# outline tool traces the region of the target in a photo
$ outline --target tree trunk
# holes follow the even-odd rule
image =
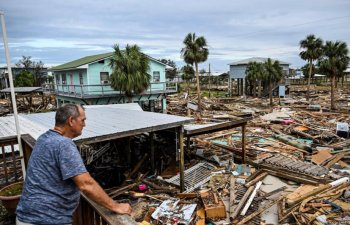
[[[187,93],[186,104],[186,108],[188,106],[190,91],[190,85],[188,80],[187,82]],[[191,114],[190,110],[191,109],[187,108],[187,116],[190,116]]]
[[[195,62],[196,75],[197,87],[198,103],[198,111],[201,112],[201,96],[199,79],[198,64],[199,63]],[[200,114],[201,116],[201,113]]]
[[[334,74],[331,79],[331,109],[334,110],[336,109],[335,101],[334,96],[335,98],[334,93],[334,89],[335,85],[336,77]]]
[[[269,80],[269,92],[270,104],[271,108],[273,106],[272,93],[272,82],[273,81]]]
[[[339,77],[336,77],[335,80],[335,87],[337,90],[338,87]]]
[[[253,91],[253,96],[256,97],[256,92],[257,94],[256,89],[256,82],[258,81],[254,80],[253,86],[254,92]]]
[[[271,108],[273,106],[272,91],[272,82],[270,79],[269,84],[269,92],[270,104]]]
[[[307,89],[307,93],[306,100],[309,101],[310,89],[311,74],[312,72],[312,60],[310,60],[309,63],[308,79]]]
[[[257,81],[259,82],[258,85],[258,96],[260,99],[261,95],[261,91],[262,81],[261,80]]]

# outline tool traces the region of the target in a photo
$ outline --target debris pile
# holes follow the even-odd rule
[[[222,120],[233,120],[244,117],[253,116],[246,129],[245,139],[247,160],[243,163],[241,155],[242,147],[242,133],[240,127],[193,137],[187,143],[186,149],[185,192],[179,193],[179,176],[176,162],[172,161],[171,169],[166,169],[166,175],[162,173],[140,179],[128,188],[119,193],[130,199],[135,211],[135,220],[143,224],[292,224],[348,224],[350,220],[350,189],[349,176],[350,172],[349,161],[350,148],[349,129],[350,118],[347,112],[329,112],[323,104],[309,104],[301,98],[281,99],[281,105],[271,110],[267,104],[262,104],[260,99],[244,99],[240,98],[210,99],[204,98],[202,105],[203,110],[201,124]],[[187,115],[188,100],[179,95],[168,98],[168,114]],[[322,100],[323,93],[320,91],[312,94]]]

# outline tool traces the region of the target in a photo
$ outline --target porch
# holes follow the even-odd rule
[[[54,92],[58,96],[63,96],[84,99],[96,98],[118,96],[123,96],[125,92],[114,90],[111,86],[111,84],[84,85],[77,85],[55,84],[47,84],[42,87],[44,92]],[[145,95],[162,94],[162,93],[169,94],[176,93],[178,89],[177,82],[159,82],[155,83],[150,83],[149,87],[146,91],[141,94]]]

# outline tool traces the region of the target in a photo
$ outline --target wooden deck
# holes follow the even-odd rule
[[[97,98],[106,97],[123,96],[126,94],[121,91],[117,91],[112,88],[110,84],[86,85],[62,85],[56,84],[54,85],[45,85],[42,87],[44,92],[49,92],[54,93],[59,96],[71,97],[83,99]],[[158,83],[151,83],[149,88],[140,95],[166,94],[176,93],[178,89],[177,83],[171,82],[160,82]]]

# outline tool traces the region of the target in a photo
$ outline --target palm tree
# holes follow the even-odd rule
[[[322,47],[323,43],[322,39],[318,38],[316,38],[313,34],[306,36],[306,39],[300,41],[300,48],[302,48],[306,50],[300,52],[300,57],[304,60],[308,61],[309,67],[308,76],[308,80],[307,93],[306,100],[309,101],[309,97],[310,85],[312,70],[313,61],[319,59],[322,54]]]
[[[190,92],[190,80],[191,80],[195,77],[195,73],[192,65],[188,64],[181,68],[182,74],[182,78],[185,82],[186,81],[187,87],[187,91],[186,106],[188,103]],[[187,115],[190,116],[190,110],[188,107],[187,111]]]
[[[249,62],[246,69],[245,73],[246,75],[246,79],[250,81],[253,85],[253,97],[257,96],[256,95],[256,83],[258,76],[258,63],[256,62]]]
[[[257,77],[256,75],[258,82],[258,96],[260,99],[261,95],[261,90],[262,82],[265,78],[266,77],[266,73],[265,68],[263,63],[257,63]]]
[[[187,91],[189,95],[189,81],[193,79],[195,76],[195,72],[192,65],[188,64],[186,65],[181,68],[182,74],[182,78],[185,82],[186,80],[187,87]]]
[[[111,80],[111,87],[115,90],[123,91],[128,99],[128,102],[132,102],[132,96],[135,94],[139,94],[146,90],[149,86],[151,77],[148,73],[149,69],[149,59],[146,55],[142,53],[137,45],[127,45],[125,50],[121,50],[118,45],[114,45],[114,52],[113,56],[110,61],[110,65],[112,69]]]
[[[322,57],[319,61],[319,63],[320,71],[324,73],[330,77],[331,79],[331,109],[335,110],[336,109],[334,91],[335,84],[336,78],[342,76],[344,72],[349,64],[349,57],[348,55],[349,51],[345,42],[335,41],[337,42],[327,41],[323,49],[324,53]]]
[[[272,84],[276,82],[280,81],[283,76],[283,72],[282,68],[279,64],[279,61],[277,60],[274,61],[270,58],[268,58],[264,65],[266,72],[266,79],[269,83],[269,90],[270,106],[273,106],[272,93]]]
[[[209,53],[206,40],[203,36],[199,37],[196,37],[195,33],[189,33],[185,38],[183,42],[183,44],[186,46],[181,50],[181,54],[184,59],[185,62],[189,64],[195,65],[195,70],[197,87],[198,103],[198,110],[200,113],[201,109],[201,95],[199,81],[198,64],[207,60]]]

